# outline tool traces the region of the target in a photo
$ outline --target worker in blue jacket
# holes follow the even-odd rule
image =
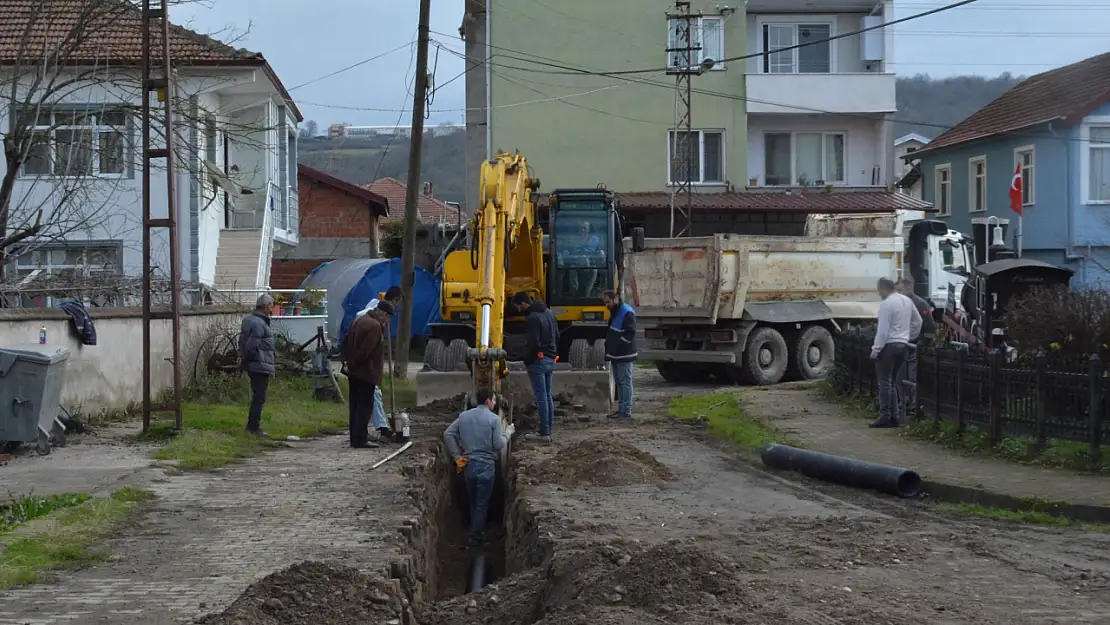
[[[605,341],[605,358],[609,362],[619,395],[618,411],[610,415],[611,418],[630,421],[632,417],[633,388],[632,377],[633,364],[637,357],[635,312],[631,306],[622,302],[614,290],[608,290],[603,293],[603,301],[610,312],[610,320]]]

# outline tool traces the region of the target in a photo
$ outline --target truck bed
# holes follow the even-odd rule
[[[647,239],[644,252],[631,252],[630,242],[626,242],[625,267],[626,296],[635,307],[639,318],[682,324],[714,324],[719,319],[741,319],[746,307],[763,306],[765,314],[774,315],[775,304],[782,302],[811,302],[831,308],[834,318],[873,319],[877,313],[879,300],[876,292],[876,280],[881,277],[895,278],[900,268],[903,243],[902,237],[800,237],[717,234],[705,237]]]

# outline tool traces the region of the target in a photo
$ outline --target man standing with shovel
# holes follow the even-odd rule
[[[349,380],[349,417],[350,443],[352,448],[372,448],[378,446],[369,441],[369,427],[375,390],[382,385],[385,353],[390,341],[389,318],[394,308],[387,302],[380,302],[376,308],[356,318],[345,338],[342,347],[343,371]]]

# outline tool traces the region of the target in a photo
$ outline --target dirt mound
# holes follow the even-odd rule
[[[575,443],[560,450],[555,457],[526,472],[538,480],[568,486],[620,486],[640,484],[658,483],[672,479],[673,475],[670,470],[651,455],[614,436],[608,436]]]
[[[400,617],[403,608],[401,600],[385,580],[368,576],[353,568],[317,562],[302,562],[272,574],[251,585],[235,602],[220,614],[202,617],[195,623],[209,625],[361,625],[383,622]]]

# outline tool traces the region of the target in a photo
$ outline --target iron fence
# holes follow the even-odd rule
[[[914,404],[907,407],[907,412],[920,418],[953,422],[961,435],[970,426],[982,428],[992,445],[1007,437],[1018,436],[1032,438],[1037,448],[1043,448],[1051,438],[1087,443],[1089,461],[1097,462],[1103,445],[1110,444],[1110,381],[1102,356],[1096,353],[1081,361],[1057,358],[1041,353],[1025,360],[1010,359],[1000,350],[984,353],[970,352],[966,349],[939,345],[919,349],[917,353],[917,380],[911,380],[907,368],[903,369],[902,384],[908,390],[916,388],[916,393],[908,393]],[[856,395],[877,396],[878,382],[874,361],[870,357],[873,335],[865,332],[847,332],[837,336],[838,384],[841,391]]]

